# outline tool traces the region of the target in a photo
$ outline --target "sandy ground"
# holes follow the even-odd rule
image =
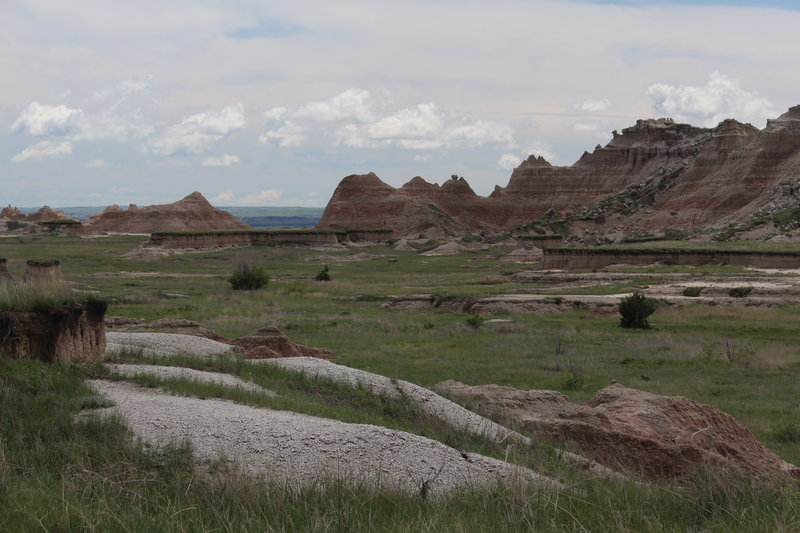
[[[443,421],[455,428],[484,436],[497,441],[510,440],[530,444],[530,439],[473,412],[425,388],[406,381],[393,379],[373,373],[336,364],[326,360],[306,357],[254,360],[250,362],[257,364],[268,364],[300,372],[307,375],[321,377],[352,385],[363,385],[376,394],[385,394],[391,397],[407,396],[417,402],[424,412]]]
[[[205,357],[237,351],[237,347],[202,337],[182,334],[135,332],[106,332],[108,354],[125,350],[140,352],[145,355],[169,355],[185,353]]]
[[[353,424],[294,413],[243,406],[228,401],[172,396],[156,390],[137,387],[128,383],[93,380],[88,383],[97,393],[113,400],[117,406],[100,411],[121,415],[136,434],[152,445],[162,446],[168,443],[189,441],[200,464],[210,465],[221,457],[232,461],[245,472],[277,478],[292,486],[314,484],[329,477],[394,488],[413,493],[440,494],[455,488],[483,486],[499,482],[536,483],[553,489],[561,485],[528,469],[476,454],[461,452],[436,441],[404,432],[371,425]]]
[[[273,392],[253,383],[248,382],[230,374],[202,371],[180,367],[170,366],[123,364],[106,364],[105,366],[114,373],[128,377],[144,374],[164,379],[169,378],[178,378],[235,387],[272,396],[277,395]]]

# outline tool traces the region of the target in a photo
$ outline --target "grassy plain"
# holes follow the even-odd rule
[[[500,260],[503,249],[432,258],[382,247],[330,252],[293,248],[252,248],[170,256],[154,261],[131,260],[124,255],[144,237],[107,237],[88,239],[37,236],[0,239],[0,256],[9,259],[9,270],[20,276],[26,259],[60,259],[65,276],[82,290],[109,300],[109,314],[152,320],[165,317],[193,319],[225,336],[238,337],[268,325],[280,327],[293,341],[334,350],[338,362],[428,386],[449,378],[473,384],[495,383],[522,388],[557,389],[580,402],[615,379],[625,385],[663,394],[684,395],[719,407],[737,417],[761,440],[789,462],[800,464],[800,306],[768,308],[707,306],[660,307],[651,318],[651,331],[621,330],[616,316],[600,316],[579,309],[559,314],[536,315],[508,313],[486,316],[506,321],[469,326],[466,313],[444,309],[392,309],[381,306],[393,295],[431,294],[469,298],[529,291],[532,287],[512,282],[513,273],[528,267]],[[88,392],[80,379],[103,371],[96,368],[64,368],[3,361],[0,430],[0,531],[12,524],[50,524],[49,529],[162,530],[285,530],[505,530],[622,531],[788,531],[800,528],[800,496],[782,484],[759,489],[742,480],[700,478],[690,486],[612,484],[585,479],[552,463],[549,452],[538,452],[520,460],[581,487],[582,493],[559,496],[532,491],[469,491],[436,503],[386,494],[373,488],[327,484],[319,491],[294,491],[268,483],[192,479],[189,451],[181,448],[155,453],[130,442],[119,420],[71,422]],[[281,375],[263,375],[240,363],[182,361],[199,368],[210,364],[275,388],[297,410],[355,421],[369,421],[423,434],[494,456],[504,451],[425,424],[415,412],[377,398],[357,400],[363,392],[313,386],[321,395],[308,400],[309,384]],[[232,291],[226,279],[241,262],[263,267],[272,281],[259,291]],[[681,270],[687,275],[753,275],[745,270],[704,268]],[[330,266],[331,282],[313,280],[324,264]],[[594,287],[597,294],[637,287],[632,285]],[[181,393],[186,383],[151,383]],[[363,253],[377,256],[369,260],[341,261]],[[39,501],[56,502],[56,510],[48,512]],[[263,397],[237,401],[268,402]]]

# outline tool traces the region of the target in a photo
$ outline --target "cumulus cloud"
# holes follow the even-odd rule
[[[742,121],[753,122],[763,122],[765,118],[776,115],[773,105],[768,100],[758,97],[756,93],[750,92],[741,87],[739,80],[733,79],[714,71],[704,86],[675,86],[659,83],[648,86],[647,93],[652,101],[654,108],[659,112],[672,117],[679,121],[709,127],[714,126],[726,118],[735,118]]]
[[[231,166],[240,162],[241,161],[239,157],[234,155],[228,154],[224,154],[220,156],[211,156],[206,158],[201,162],[202,166],[221,167],[226,167]]]
[[[178,154],[201,153],[207,150],[214,143],[224,138],[233,131],[243,128],[246,124],[244,109],[240,103],[223,108],[220,112],[198,113],[190,116],[179,123],[168,127],[162,134],[152,139],[148,144],[149,151],[155,154],[167,156]]]
[[[573,125],[573,129],[578,132],[592,132],[596,131],[600,128],[600,124],[597,122],[578,122]]]
[[[11,162],[18,163],[31,159],[34,160],[58,157],[72,153],[72,144],[67,141],[51,141],[42,141],[31,147],[29,147],[11,158]]]
[[[241,197],[240,203],[245,204],[256,205],[263,204],[270,201],[278,199],[281,195],[281,192],[276,190],[263,190],[259,192],[242,198]]]
[[[218,205],[223,204],[229,203],[233,201],[235,197],[233,190],[227,190],[221,192],[212,198],[210,199],[210,203]]]
[[[80,127],[84,114],[81,109],[70,108],[64,105],[52,106],[34,101],[27,106],[11,126],[11,133],[22,133],[35,136],[60,135],[67,135],[77,132]]]
[[[601,112],[607,110],[612,104],[610,100],[606,98],[602,98],[600,99],[588,99],[573,105],[573,109],[576,111],[591,113]]]
[[[497,166],[502,169],[508,171],[512,170],[518,166],[522,162],[522,158],[518,157],[517,155],[511,154],[503,154],[497,162]]]
[[[106,164],[104,160],[100,159],[96,159],[89,161],[86,165],[86,167],[91,168],[102,168],[106,166]]]
[[[330,99],[315,101],[295,108],[275,107],[264,113],[269,129],[258,139],[263,143],[273,142],[282,146],[297,146],[316,137],[326,137],[334,144],[351,148],[370,148],[391,147],[404,149],[427,150],[484,146],[493,144],[511,146],[514,141],[512,128],[505,123],[477,120],[456,112],[442,109],[433,103],[420,103],[415,106],[399,109],[390,109],[385,99],[374,97],[369,91],[358,89],[350,89]]]

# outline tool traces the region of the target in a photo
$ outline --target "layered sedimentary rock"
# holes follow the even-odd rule
[[[546,215],[553,219],[610,221],[646,229],[680,228],[699,229],[715,224],[744,219],[764,210],[774,210],[797,204],[800,194],[800,105],[769,122],[764,130],[732,120],[725,120],[714,128],[699,128],[665,119],[642,120],[618,134],[604,147],[598,146],[569,167],[555,167],[542,158],[532,156],[514,170],[506,187],[497,186],[490,196],[482,197],[475,194],[463,177],[451,179],[440,186],[416,177],[398,189],[383,183],[375,174],[353,175],[344,178],[332,196],[318,227],[341,229],[376,227],[393,229],[396,235],[413,235],[434,226],[451,233],[478,231],[498,232],[518,228]]]
[[[21,281],[27,283],[39,283],[62,284],[66,283],[60,268],[60,262],[55,260],[51,261],[40,261],[28,260],[26,263],[26,270],[22,277]]]
[[[24,358],[37,359],[49,362],[69,363],[77,360],[100,359],[105,356],[106,342],[103,318],[107,305],[102,302],[91,302],[84,304],[74,304],[47,311],[25,312],[0,312],[0,326],[7,334],[0,338],[0,356],[20,359]]]
[[[243,230],[252,228],[231,214],[215,208],[198,192],[194,192],[181,200],[170,204],[148,206],[140,208],[133,204],[126,210],[116,205],[110,206],[103,211],[92,216],[87,222],[88,230],[93,233],[147,233],[173,231],[198,231]]]
[[[0,211],[0,220],[9,221],[42,222],[47,222],[59,220],[68,220],[69,218],[62,210],[55,210],[46,205],[30,215],[26,215],[17,208],[9,205]]]
[[[787,474],[800,479],[800,469],[780,458],[755,439],[751,432],[734,418],[714,407],[679,396],[663,396],[625,387],[615,383],[599,391],[594,398],[581,404],[575,404],[559,392],[535,390],[525,391],[496,385],[468,386],[452,380],[436,385],[440,390],[472,400],[482,407],[535,433],[579,446],[602,464],[625,471],[657,477],[689,477],[703,468],[736,469],[754,477]]]

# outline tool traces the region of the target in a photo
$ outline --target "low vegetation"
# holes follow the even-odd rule
[[[621,316],[620,323],[620,327],[625,328],[648,329],[650,326],[648,317],[654,313],[656,309],[656,305],[654,301],[648,298],[641,292],[637,291],[629,296],[622,298],[618,307]]]
[[[251,266],[247,264],[241,264],[233,274],[227,279],[233,290],[255,290],[266,286],[269,281],[269,277],[262,267],[255,266]]]
[[[96,240],[38,235],[13,237],[2,252],[17,277],[27,258],[59,258],[64,275],[83,292],[109,300],[109,314],[149,320],[166,317],[191,319],[230,338],[245,335],[267,325],[280,327],[293,341],[334,350],[340,363],[429,386],[446,379],[561,391],[574,401],[585,401],[613,380],[658,394],[682,395],[716,406],[740,419],[757,437],[786,460],[800,464],[800,431],[796,399],[800,394],[800,306],[759,307],[688,305],[659,306],[650,331],[618,328],[620,316],[599,315],[565,304],[563,312],[540,315],[503,312],[473,329],[464,311],[443,305],[422,309],[393,309],[382,305],[396,296],[424,294],[453,295],[464,298],[559,289],[515,283],[510,276],[521,269],[497,258],[508,249],[494,247],[491,252],[431,257],[379,247],[326,253],[336,257],[334,281],[316,284],[320,252],[299,248],[251,248],[169,256],[146,262],[124,257],[143,237],[121,235]],[[139,445],[120,419],[89,416],[94,408],[108,406],[83,384],[86,377],[114,377],[94,364],[69,366],[0,359],[0,531],[56,530],[135,531],[491,531],[792,531],[800,529],[800,493],[794,484],[775,479],[757,485],[740,477],[701,473],[685,484],[602,481],[556,460],[552,443],[540,440],[530,449],[511,448],[459,433],[425,418],[414,406],[376,396],[364,390],[256,368],[243,360],[177,358],[166,363],[231,373],[279,392],[277,399],[188,382],[138,377],[137,382],[179,394],[200,395],[358,422],[379,424],[436,438],[459,448],[519,462],[567,483],[567,491],[553,492],[517,487],[469,488],[442,498],[431,499],[330,480],[308,488],[290,488],[268,478],[249,479],[224,459],[207,471],[194,469],[192,450],[184,445],[154,449]],[[237,264],[261,265],[270,280],[269,291],[232,291],[227,280]],[[658,267],[693,280],[703,276],[727,276],[735,286],[749,286],[737,276],[754,276],[745,270],[709,265],[697,269]],[[587,294],[612,294],[620,288],[606,282],[582,288]],[[366,252],[376,259],[352,260],[351,256]]]
[[[85,301],[87,297],[74,293],[66,283],[43,282],[39,283],[7,282],[0,282],[0,311],[18,312],[23,311],[32,311],[43,312],[50,311]]]

